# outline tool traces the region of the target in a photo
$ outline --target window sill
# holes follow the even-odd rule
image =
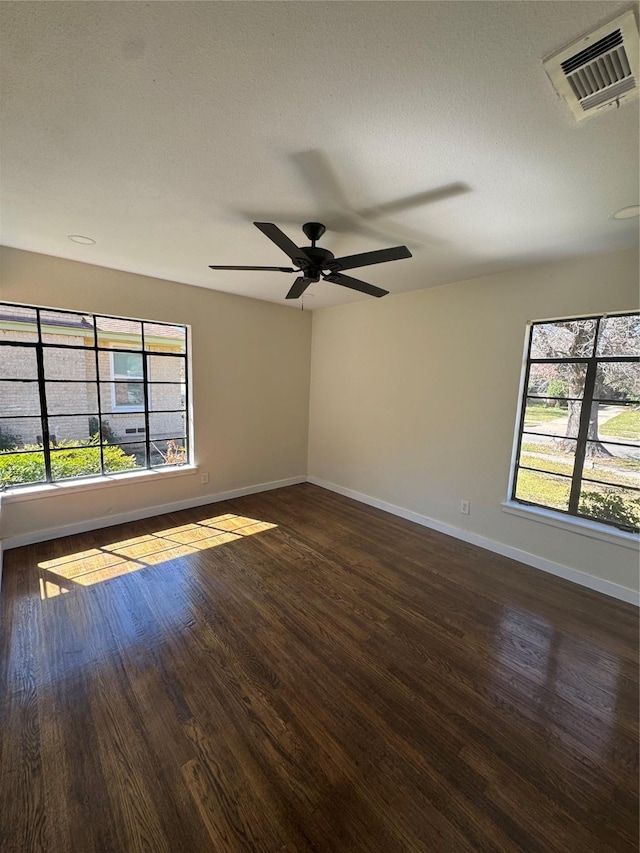
[[[35,485],[31,487],[18,488],[13,490],[0,491],[0,503],[15,503],[36,500],[61,495],[106,488],[134,483],[156,482],[160,479],[191,475],[198,471],[197,465],[183,465],[170,469],[161,469],[147,470],[108,476],[96,477],[50,484]]]
[[[571,516],[565,516],[543,508],[528,506],[512,501],[506,501],[502,503],[502,511],[518,516],[600,540],[635,550],[638,549],[639,539],[638,534],[624,531],[602,524]]]

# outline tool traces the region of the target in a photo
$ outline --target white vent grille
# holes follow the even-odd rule
[[[640,76],[638,66],[638,30],[633,11],[628,11],[622,15],[544,61],[544,66],[556,90],[567,102],[575,118],[579,121],[607,106],[619,105],[626,98],[637,96]]]

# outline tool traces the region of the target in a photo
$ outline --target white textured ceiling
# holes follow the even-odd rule
[[[540,59],[628,7],[614,2],[518,2],[1,2],[3,89],[0,152],[2,169],[0,242],[11,246],[283,303],[294,276],[277,273],[211,272],[207,264],[287,264],[287,258],[250,223],[256,217],[276,222],[299,244],[308,244],[298,226],[284,223],[293,215],[301,223],[318,219],[343,229],[327,234],[320,244],[340,255],[397,244],[413,234],[414,258],[349,272],[395,293],[477,276],[558,257],[635,244],[639,222],[610,219],[616,209],[638,202],[638,101],[577,124],[551,89]],[[333,171],[348,211],[359,211],[455,183],[465,184],[469,192],[368,221],[384,236],[362,233],[361,221],[332,210],[318,181],[322,163]],[[367,298],[330,283],[312,285],[305,309]],[[80,247],[66,239],[69,234],[89,235],[98,243]]]

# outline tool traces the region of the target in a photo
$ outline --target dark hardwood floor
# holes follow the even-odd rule
[[[177,851],[337,851],[524,851],[528,853],[634,851],[638,850],[638,616],[635,608],[307,484],[6,552],[2,593],[0,849],[4,852]]]

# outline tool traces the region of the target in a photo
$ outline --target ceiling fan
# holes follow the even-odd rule
[[[303,225],[302,229],[307,238],[311,241],[311,245],[300,249],[276,224],[267,222],[254,222],[253,224],[278,246],[292,261],[296,268],[286,267],[228,266],[210,265],[211,270],[247,270],[276,271],[290,273],[297,272],[302,273],[296,280],[286,295],[287,300],[300,297],[310,285],[322,279],[378,298],[387,295],[389,291],[352,277],[341,274],[344,270],[412,257],[411,253],[405,245],[336,258],[330,251],[316,246],[316,242],[326,231],[325,226],[317,222],[310,222]]]

